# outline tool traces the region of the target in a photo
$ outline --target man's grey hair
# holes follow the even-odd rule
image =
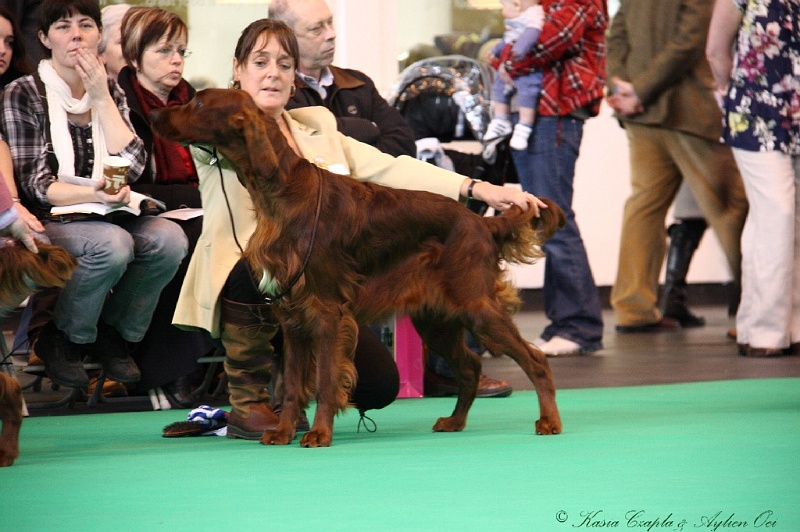
[[[268,18],[281,21],[288,25],[293,31],[296,31],[297,17],[291,7],[292,1],[298,1],[296,0],[272,0],[269,5],[268,10]]]

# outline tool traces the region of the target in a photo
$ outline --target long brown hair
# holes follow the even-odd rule
[[[32,69],[29,65],[20,30],[13,14],[6,8],[0,6],[0,18],[6,19],[12,25],[13,37],[13,41],[11,45],[12,55],[11,63],[6,71],[0,77],[0,90],[12,81],[24,75],[32,73]]]

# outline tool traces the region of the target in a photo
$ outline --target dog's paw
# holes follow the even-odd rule
[[[18,448],[14,447],[8,448],[0,448],[0,467],[7,467],[12,465],[18,456]]]
[[[466,425],[466,420],[458,419],[454,416],[446,417],[439,418],[433,427],[433,431],[438,432],[453,432],[462,431]]]
[[[259,440],[262,445],[288,445],[294,439],[294,433],[290,431],[282,431],[279,430],[275,431],[265,431],[262,435],[261,439]]]
[[[301,446],[306,448],[329,447],[332,442],[332,435],[330,431],[325,431],[314,429],[307,433],[301,438],[300,443]]]
[[[552,435],[561,434],[562,428],[560,421],[555,422],[550,420],[546,418],[542,418],[536,421],[536,435]]]

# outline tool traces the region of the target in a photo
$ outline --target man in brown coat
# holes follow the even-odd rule
[[[607,63],[609,102],[626,131],[629,141],[632,192],[625,205],[617,277],[611,296],[611,303],[616,313],[617,331],[623,333],[656,331],[678,327],[678,322],[663,317],[657,306],[659,276],[665,253],[665,217],[681,182],[685,179],[706,218],[716,233],[727,258],[734,280],[738,282],[740,271],[740,237],[747,210],[745,193],[735,162],[729,149],[720,143],[722,115],[714,97],[715,86],[704,53],[713,2],[706,0],[622,0],[610,28]]]

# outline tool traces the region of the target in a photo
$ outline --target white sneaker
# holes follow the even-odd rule
[[[483,137],[483,142],[487,143],[504,138],[512,133],[512,128],[510,120],[506,118],[492,118]]]
[[[584,354],[584,351],[578,343],[572,341],[558,336],[554,336],[549,341],[537,346],[546,356],[555,357],[574,356]]]
[[[523,150],[527,149],[530,135],[532,131],[532,127],[524,124],[519,123],[514,126],[512,137],[509,144],[512,149],[519,150]]]

